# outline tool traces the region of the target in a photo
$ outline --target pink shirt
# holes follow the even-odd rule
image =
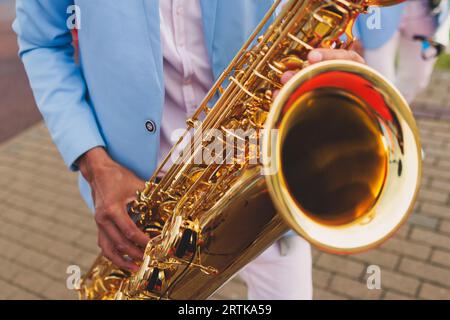
[[[208,56],[204,38],[201,11],[199,0],[161,0],[160,5],[161,27],[161,37],[164,61],[165,102],[162,116],[159,162],[167,154],[171,147],[180,137],[174,133],[181,132],[186,128],[186,119],[192,115],[214,82],[213,75]]]

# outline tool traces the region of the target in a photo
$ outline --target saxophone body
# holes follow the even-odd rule
[[[100,255],[88,273],[81,279],[78,290],[81,299],[206,299],[240,270],[291,228],[320,249],[336,253],[353,253],[370,249],[390,237],[406,218],[413,206],[421,175],[420,144],[414,120],[404,99],[384,78],[364,65],[346,61],[326,62],[308,67],[306,56],[312,48],[347,48],[352,40],[351,28],[358,14],[366,11],[368,5],[392,4],[399,1],[337,0],[330,1],[310,0],[290,0],[272,22],[268,23],[282,1],[277,0],[266,16],[207,95],[197,111],[187,122],[186,131],[129,208],[130,216],[151,238],[138,272],[132,274],[118,268]],[[285,86],[281,85],[280,76],[288,69],[300,70]],[[213,159],[220,154],[222,161],[194,161],[205,152]],[[174,163],[158,182],[161,169],[170,159]],[[233,142],[232,147],[217,151],[217,145],[227,145],[229,136]]]

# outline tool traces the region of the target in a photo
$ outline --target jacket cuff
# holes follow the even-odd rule
[[[99,132],[97,127],[87,126],[85,121],[81,126],[78,122],[67,127],[61,132],[53,134],[53,139],[59,150],[66,165],[73,171],[78,171],[79,169],[75,162],[79,159],[78,158],[88,151],[96,147],[105,147],[106,145]]]

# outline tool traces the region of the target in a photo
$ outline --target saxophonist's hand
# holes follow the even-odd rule
[[[342,49],[328,49],[318,48],[320,49],[315,49],[309,52],[308,57],[308,62],[311,64],[317,63],[322,61],[333,60],[349,60],[365,64],[365,60],[355,51]],[[296,73],[296,71],[288,71],[284,73],[281,79],[282,84],[286,84]]]
[[[143,256],[143,250],[150,239],[133,223],[126,210],[127,203],[134,199],[136,190],[140,189],[144,186],[144,182],[142,181],[131,172],[112,160],[103,148],[98,147],[90,150],[81,157],[77,163],[83,176],[90,184],[95,207],[95,218],[98,228],[98,244],[102,251],[103,255],[119,267],[133,271],[138,271],[138,266],[124,257],[126,255],[133,259],[140,261]]]

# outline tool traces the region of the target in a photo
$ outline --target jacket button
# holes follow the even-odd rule
[[[145,124],[145,126],[148,132],[153,133],[156,131],[156,124],[151,120],[147,120]]]

